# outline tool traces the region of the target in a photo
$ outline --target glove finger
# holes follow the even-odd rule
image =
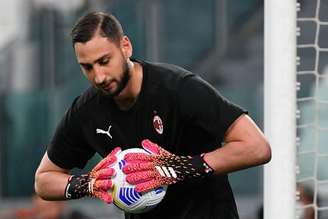
[[[114,163],[117,159],[117,158],[113,156],[114,157],[107,157],[100,161],[93,169],[93,171],[97,171],[103,168],[110,166],[110,164]]]
[[[115,175],[115,170],[112,168],[106,168],[96,171],[92,171],[90,174],[92,178],[99,179],[107,179]]]
[[[101,190],[103,191],[97,191],[94,193],[94,197],[98,198],[107,203],[107,204],[111,204],[113,201],[112,195],[107,191]]]
[[[106,191],[112,188],[113,185],[112,180],[108,180],[108,179],[106,180],[96,180],[93,187],[94,187],[95,190],[102,190]]]
[[[135,188],[136,191],[139,192],[146,192],[148,191],[159,187],[163,185],[159,182],[160,181],[154,179],[154,180],[147,181],[136,185]]]
[[[143,148],[148,152],[152,154],[154,154],[159,155],[160,153],[160,147],[155,143],[154,143],[148,139],[146,139],[141,142],[143,143],[141,143]]]
[[[132,162],[130,163],[134,162],[147,161],[152,161],[154,160],[154,156],[148,154],[142,153],[128,153],[124,156],[124,160],[127,162]]]
[[[117,147],[113,149],[110,154],[109,154],[96,165],[93,170],[97,171],[112,164],[116,162],[117,158],[116,156],[120,151],[121,153],[121,148],[119,147]]]
[[[115,147],[111,152],[109,156],[118,156],[116,155],[122,151],[120,147]]]
[[[154,171],[143,171],[141,172],[128,174],[126,177],[126,181],[131,184],[135,185],[140,183],[144,183],[144,182],[152,180],[158,176],[158,173]]]
[[[124,166],[122,170],[123,172],[123,173],[127,174],[139,171],[152,170],[154,168],[152,163],[150,162],[143,162],[139,163],[128,163]]]
[[[142,147],[148,152],[155,155],[159,155],[161,156],[163,155],[168,156],[172,154],[166,150],[155,143],[152,142],[148,139],[146,139],[142,141]]]

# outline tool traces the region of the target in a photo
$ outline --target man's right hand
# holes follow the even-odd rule
[[[100,199],[107,203],[112,203],[113,199],[111,195],[108,190],[112,188],[112,182],[111,177],[115,175],[115,171],[112,167],[117,160],[117,155],[121,150],[121,148],[117,147],[108,155],[95,166],[90,173],[81,175],[72,175],[69,179],[65,191],[65,199],[78,199],[86,196],[95,197]]]

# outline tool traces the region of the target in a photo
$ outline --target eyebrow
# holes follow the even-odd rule
[[[96,59],[93,63],[96,63],[105,58],[108,58],[110,55],[110,53],[107,53],[102,56]],[[93,64],[91,63],[85,63],[79,62],[79,64],[84,66]]]

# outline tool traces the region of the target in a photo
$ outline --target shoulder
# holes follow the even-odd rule
[[[195,75],[195,74],[179,66],[171,64],[166,63],[144,62],[143,65],[145,68],[149,82],[153,87],[156,87],[161,89],[176,90],[179,86],[179,84],[187,78],[196,76]]]
[[[186,77],[189,75],[193,75],[193,73],[179,66],[171,64],[158,62],[144,62],[144,66],[146,66],[146,68],[157,74],[160,76],[171,77],[177,77],[181,78]]]

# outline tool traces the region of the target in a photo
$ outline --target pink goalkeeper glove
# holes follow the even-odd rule
[[[127,162],[123,169],[123,173],[127,174],[126,179],[128,183],[136,185],[136,192],[144,192],[158,187],[164,185],[174,184],[180,181],[183,181],[187,179],[192,179],[204,177],[213,173],[213,169],[209,167],[203,159],[201,155],[193,156],[178,156],[167,151],[149,140],[143,140],[142,143],[143,148],[152,154],[136,153],[129,153],[125,155],[124,160]]]
[[[112,203],[113,199],[111,195],[108,191],[112,186],[112,182],[111,178],[115,173],[114,169],[110,167],[113,166],[117,160],[117,155],[121,150],[121,148],[117,147],[108,155],[95,166],[90,173],[81,175],[73,175],[69,178],[68,183],[65,190],[65,197],[68,199],[78,199],[86,196],[95,197],[100,199],[107,203]]]

